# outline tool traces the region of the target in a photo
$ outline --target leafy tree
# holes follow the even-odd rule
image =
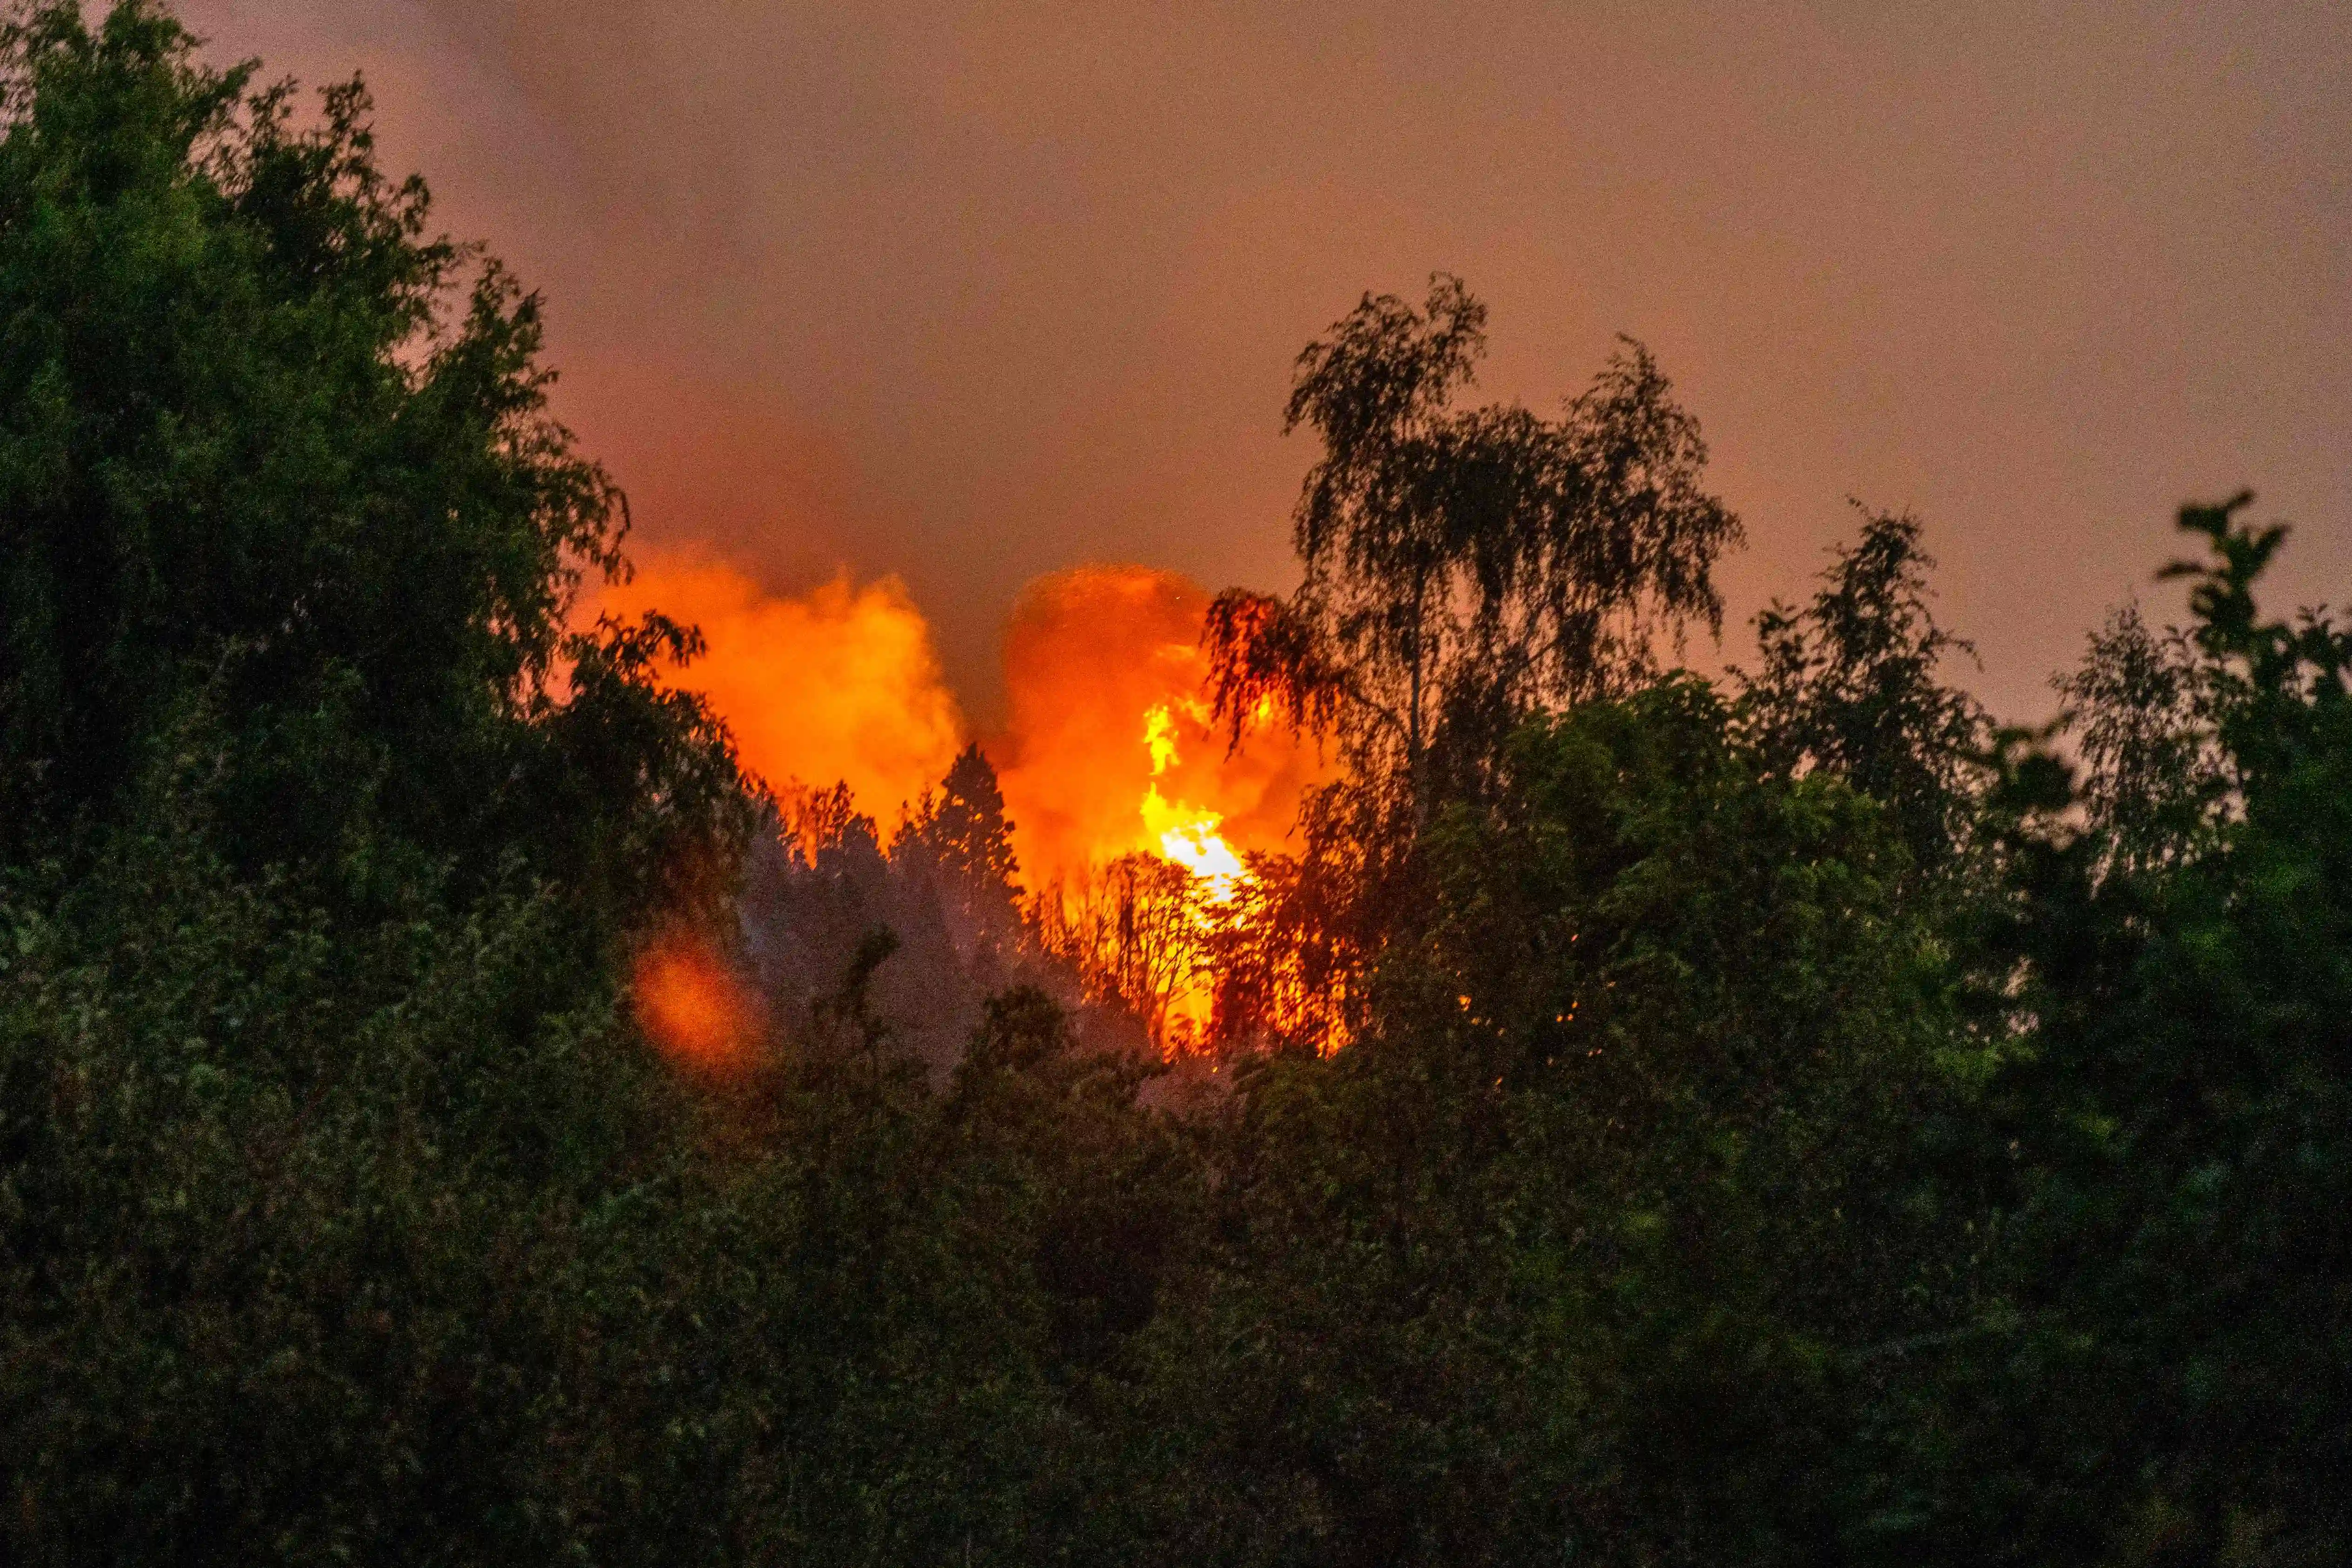
[[[326,92],[318,122],[299,119],[290,85],[254,89],[252,67],[209,71],[167,13],[142,3],[116,5],[93,30],[72,4],[37,4],[0,30],[0,853],[16,857],[107,815],[143,765],[143,747],[196,691],[206,691],[225,745],[215,789],[236,863],[317,863],[374,821],[422,854],[486,871],[548,819],[544,792],[566,788],[567,746],[633,745],[627,756],[586,758],[590,772],[646,768],[655,784],[623,781],[626,798],[704,821],[733,792],[707,721],[677,706],[646,708],[645,639],[685,636],[662,623],[568,637],[569,599],[583,570],[618,570],[623,503],[608,479],[546,415],[539,305],[499,269],[427,233],[430,207],[421,181],[390,182],[374,164],[365,92],[354,82]],[[545,847],[551,871],[600,852],[591,834]],[[554,678],[562,664],[581,677],[560,701]]]
[[[1951,1100],[1937,1058],[1951,1027],[1933,925],[1904,907],[1908,857],[1886,812],[1830,775],[1790,780],[1761,769],[1717,696],[1686,678],[1527,725],[1514,737],[1489,799],[1446,807],[1427,837],[1433,912],[1384,950],[1363,1031],[1334,1058],[1271,1057],[1243,1069],[1221,1176],[1218,1272],[1168,1323],[1161,1427],[1201,1435],[1168,1521],[1167,1560],[1424,1563],[1817,1561],[1840,1545],[1867,1463],[1857,1428],[1870,1352],[1954,1321],[1950,1216],[1911,1207],[1910,1128]],[[1239,1347],[1203,1364],[1188,1352],[1201,1344]]]
[[[1018,864],[1011,845],[1011,827],[996,773],[976,743],[969,745],[957,756],[937,791],[926,791],[892,842],[892,859],[920,867],[937,879],[944,898],[972,931],[972,940],[1011,941],[1018,918]]]
[[[1293,532],[1305,579],[1288,601],[1234,589],[1213,604],[1205,634],[1215,710],[1239,744],[1246,728],[1278,714],[1336,742],[1347,778],[1308,806],[1298,856],[1258,868],[1267,888],[1285,890],[1225,954],[1218,1026],[1227,1039],[1343,1038],[1356,1020],[1365,973],[1398,913],[1414,900],[1411,857],[1418,837],[1443,801],[1485,791],[1513,729],[1531,715],[1633,689],[1655,674],[1658,643],[1696,619],[1720,629],[1713,562],[1742,535],[1738,519],[1704,488],[1706,444],[1646,350],[1629,341],[1556,421],[1515,406],[1457,407],[1485,348],[1486,309],[1454,278],[1436,275],[1420,310],[1393,296],[1370,297],[1299,356],[1285,427],[1312,425],[1324,447],[1301,492]]]
[[[93,26],[66,3],[19,10],[0,36],[0,1451],[11,1489],[0,1549],[11,1561],[547,1560],[594,1535],[587,1504],[616,1474],[554,1458],[549,1436],[593,1428],[603,1367],[582,1351],[591,1280],[667,1245],[638,1225],[589,1221],[616,1192],[675,1173],[684,1108],[621,1016],[615,966],[633,929],[670,910],[707,918],[725,904],[744,805],[723,734],[696,700],[652,685],[653,656],[693,642],[667,622],[564,630],[579,574],[618,568],[619,498],[544,415],[535,302],[426,233],[425,192],[377,172],[357,86],[335,89],[306,126],[289,90],[205,69],[166,13],[131,0]]]
[[[2208,542],[2209,559],[2174,570],[2191,578],[2197,669],[2168,663],[2154,691],[2212,693],[2211,721],[2159,753],[2187,763],[2191,782],[2210,749],[2239,795],[2236,814],[2156,856],[2113,854],[2116,844],[2146,844],[2178,821],[2159,790],[2153,820],[2123,823],[2119,838],[2070,826],[2064,791],[2042,787],[2009,833],[2017,890],[1990,960],[2013,1017],[2030,1021],[1994,1088],[2016,1162],[2016,1214],[2001,1259],[2018,1326],[1960,1363],[1948,1407],[1968,1438],[1948,1500],[1979,1560],[2302,1563],[2340,1560],[2352,1535],[2341,1479],[2352,1458],[2352,1264],[2340,1219],[2352,1191],[2345,946],[2352,921],[2342,894],[2352,847],[2352,636],[2318,614],[2290,623],[2264,618],[2252,591],[2284,532],[2242,526],[2245,498],[2182,510],[2182,526]]]
[[[1209,953],[1206,887],[1189,869],[1153,855],[1139,852],[1116,857],[1074,890],[1052,884],[1033,905],[1032,928],[1045,952],[1068,965],[1090,997],[1122,1004],[1140,1017],[1153,1047],[1163,1055],[1193,1045],[1192,1020],[1176,1016],[1175,1004],[1202,983]]]
[[[1360,919],[1349,895],[1370,880],[1361,845],[1329,824],[1331,800],[1309,800],[1301,855],[1254,854],[1246,858],[1250,875],[1236,886],[1207,936],[1207,965],[1213,994],[1209,1045],[1223,1056],[1271,1049],[1330,1050],[1345,1045],[1357,1020],[1367,956]]]
[[[704,1534],[659,1468],[696,1458],[693,1444],[663,1435],[688,1409],[720,1437],[740,1418],[693,1375],[643,1398],[666,1366],[723,1370],[725,1345],[678,1337],[710,1262],[698,1252],[713,1212],[723,1214],[677,1134],[688,1107],[615,1014],[613,994],[564,900],[528,891],[482,900],[460,914],[419,900],[400,919],[362,926],[304,904],[280,881],[243,879],[209,851],[187,793],[160,781],[62,900],[10,900],[0,977],[1,1200],[0,1446],[12,1497],[0,1543],[11,1562],[543,1561],[603,1537],[635,1465],[653,1466],[637,1503],[690,1556]]]
[[[2175,629],[2159,636],[2149,629],[2135,606],[2125,606],[2093,636],[2082,667],[2053,682],[2069,705],[2068,724],[2078,733],[2084,773],[2078,793],[2092,828],[2107,837],[2114,863],[2126,870],[2146,868],[2190,851],[2226,804],[2228,771],[2214,733],[2221,697],[2216,668],[2200,658],[2188,637]]]
[[[1325,451],[1305,482],[1294,526],[1305,581],[1287,602],[1235,590],[1215,601],[1208,626],[1216,709],[1236,736],[1268,704],[1336,737],[1357,781],[1402,802],[1418,824],[1442,791],[1473,782],[1511,729],[1529,711],[1630,688],[1652,669],[1655,639],[1696,618],[1718,627],[1722,607],[1710,578],[1715,556],[1741,537],[1738,521],[1702,487],[1706,447],[1644,348],[1630,342],[1556,422],[1515,406],[1454,407],[1484,350],[1485,309],[1454,278],[1435,276],[1423,309],[1391,296],[1370,297],[1299,356],[1286,426],[1313,426]]]
[[[1954,655],[1973,656],[1972,647],[1937,626],[1928,603],[1927,574],[1935,563],[1921,547],[1922,525],[1908,514],[1864,512],[1862,537],[1851,547],[1841,547],[1811,604],[1800,612],[1776,602],[1756,618],[1763,668],[1742,684],[1748,718],[1769,761],[1784,771],[1826,768],[1895,811],[1917,864],[1930,869],[1949,861],[1963,837],[1990,727],[1980,707],[1964,692],[1941,683],[1941,666]]]
[[[1054,1364],[1067,1376],[1101,1372],[1152,1319],[1160,1285],[1199,1197],[1196,1172],[1171,1125],[1139,1107],[1139,1090],[1158,1068],[1130,1054],[1087,1050],[1072,1032],[1065,1011],[1034,988],[1016,988],[993,998],[953,1079],[942,1113],[955,1135],[988,1152],[982,1168],[1004,1183],[998,1198],[1036,1207],[1020,1230],[1035,1238],[1030,1266],[1049,1303]]]
[[[1916,523],[1873,515],[1808,607],[1766,615],[1764,669],[1736,695],[1654,668],[1656,637],[1717,610],[1706,572],[1737,524],[1700,490],[1697,433],[1636,348],[1560,419],[1460,407],[1484,315],[1446,279],[1423,309],[1371,299],[1303,358],[1291,412],[1326,442],[1299,510],[1307,582],[1287,604],[1229,595],[1215,632],[1229,721],[1273,703],[1337,736],[1358,784],[1314,802],[1300,858],[1261,863],[1244,923],[1205,939],[1196,885],[1160,861],[1125,862],[1056,929],[970,944],[1016,897],[1001,791],[970,752],[890,846],[839,790],[748,801],[719,728],[652,673],[696,646],[666,620],[565,630],[579,575],[619,567],[620,499],[545,415],[532,300],[427,231],[424,192],[376,170],[356,87],[306,121],[288,91],[204,68],[164,12],[127,0],[94,26],[67,3],[20,10],[0,44],[0,1557],[10,1563],[2328,1563],[2347,1556],[2351,1458],[2352,634],[2322,614],[2273,620],[2253,592],[2284,533],[2195,507],[2190,636],[2115,619],[2066,680],[2088,782],[2012,734],[1988,753],[1983,714],[1943,681]],[[629,1019],[625,960],[649,929],[687,939],[783,999],[728,1072],[670,1074]],[[1213,962],[1221,1024],[1285,1047],[1200,1064],[1192,1098],[1052,987],[1164,1005]],[[1400,863],[1413,896],[1366,906]]]

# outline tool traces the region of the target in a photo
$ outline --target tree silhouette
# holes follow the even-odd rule
[[[1985,715],[1974,700],[1939,679],[1941,665],[1952,655],[1973,656],[1972,647],[1937,626],[1928,601],[1927,576],[1935,563],[1921,547],[1921,524],[1909,514],[1865,512],[1862,536],[1852,547],[1841,547],[1811,603],[1801,612],[1776,602],[1756,617],[1763,668],[1742,681],[1748,718],[1767,761],[1785,771],[1829,769],[1895,812],[1917,863],[1932,868],[1950,859],[1971,806],[1970,784],[1990,736]]]
[[[1299,356],[1285,428],[1314,427],[1325,452],[1306,479],[1295,517],[1295,542],[1306,578],[1288,601],[1235,589],[1213,605],[1207,633],[1216,710],[1234,732],[1273,711],[1336,738],[1357,779],[1424,821],[1433,791],[1473,784],[1527,712],[1627,688],[1655,669],[1655,642],[1696,619],[1718,630],[1722,606],[1710,575],[1717,554],[1742,536],[1738,519],[1703,488],[1706,445],[1646,350],[1629,340],[1557,421],[1516,406],[1455,407],[1485,349],[1486,308],[1454,278],[1437,274],[1420,310],[1393,296],[1370,297]]]

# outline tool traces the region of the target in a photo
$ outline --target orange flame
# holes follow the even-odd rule
[[[1326,775],[1313,747],[1264,730],[1234,753],[1203,700],[1207,661],[1200,644],[1209,595],[1179,574],[1137,566],[1096,565],[1055,574],[1031,584],[1012,615],[1004,650],[1011,711],[1009,733],[992,749],[1015,828],[1015,848],[1033,884],[1082,880],[1088,868],[1138,849],[1174,861],[1203,878],[1222,899],[1244,877],[1244,855],[1280,848],[1295,822],[1301,792]]]
[[[1171,703],[1150,709],[1146,716],[1145,742],[1154,777],[1139,805],[1145,830],[1163,857],[1185,868],[1208,885],[1213,899],[1224,901],[1250,875],[1222,834],[1223,814],[1165,799],[1157,778],[1181,762]],[[1184,706],[1196,721],[1206,721],[1204,706],[1192,700]]]
[[[800,598],[766,595],[752,580],[728,565],[657,560],[642,565],[631,584],[604,589],[592,608],[629,618],[653,608],[701,629],[707,652],[687,668],[678,683],[703,692],[734,733],[744,765],[779,787],[793,779],[821,789],[846,782],[862,810],[883,817],[942,778],[962,743],[962,717],[942,675],[928,624],[895,575],[856,588],[845,574]]]
[[[730,1072],[748,1065],[754,1051],[758,1023],[758,1010],[736,978],[705,946],[689,941],[674,940],[651,946],[638,957],[633,978],[635,1014],[646,1036],[677,1066],[705,1074]]]
[[[1199,586],[1174,574],[1131,566],[1086,566],[1032,583],[1014,611],[1005,641],[1011,731],[995,750],[1017,852],[1034,889],[1059,889],[1085,903],[1097,868],[1139,850],[1189,871],[1200,894],[1165,920],[1130,922],[1188,951],[1163,961],[1180,974],[1172,992],[1151,997],[1153,1031],[1163,1049],[1177,1051],[1202,1036],[1211,1018],[1213,984],[1206,972],[1192,967],[1251,879],[1244,856],[1282,847],[1296,819],[1302,792],[1325,775],[1315,750],[1261,723],[1243,749],[1231,748],[1204,698],[1207,660],[1200,644],[1209,597]]]

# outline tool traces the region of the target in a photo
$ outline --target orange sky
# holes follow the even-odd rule
[[[1982,691],[2020,718],[2047,708],[2041,679],[2175,548],[2164,524],[2178,500],[2251,484],[2299,531],[2283,582],[2295,598],[2340,594],[2352,550],[2352,11],[2340,5],[1476,4],[799,4],[692,0],[189,0],[184,13],[222,48],[316,80],[363,66],[377,87],[387,157],[429,174],[453,229],[485,240],[549,296],[562,410],[629,488],[650,541],[736,562],[779,591],[897,574],[934,626],[948,675],[977,723],[1002,721],[1001,629],[1024,583],[1082,561],[1139,561],[1217,584],[1288,584],[1287,510],[1311,450],[1278,433],[1292,355],[1369,287],[1416,294],[1433,268],[1458,271],[1493,307],[1486,395],[1549,406],[1584,384],[1620,329],[1647,340],[1703,422],[1752,547],[1726,570],[1736,616],[1802,584],[1853,494],[1927,517],[1951,623],[1983,647]]]

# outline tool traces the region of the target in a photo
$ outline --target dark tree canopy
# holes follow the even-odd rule
[[[2066,724],[2076,737],[2084,772],[2079,795],[2089,823],[2106,838],[2114,865],[2123,870],[2144,869],[2187,851],[2215,826],[2228,790],[2227,763],[2212,731],[2223,694],[2214,672],[2182,632],[2151,630],[2135,605],[2116,610],[2090,639],[2082,666],[2052,680],[2067,705]]]
[[[2182,510],[2180,526],[2208,546],[2205,559],[2172,569],[2191,581],[2192,636],[2151,671],[2130,647],[2123,689],[2101,675],[2092,697],[2107,710],[2095,752],[2156,758],[2158,787],[2093,797],[2088,832],[2060,810],[2069,796],[2012,771],[2020,815],[1998,814],[2011,879],[1984,961],[1996,1005],[2021,1032],[1993,1088],[1990,1166],[2010,1179],[1997,1283],[2011,1325],[1948,1368],[1941,1529],[1982,1561],[2312,1563],[2343,1560],[2352,1533],[2352,1248],[2343,1216],[2352,1199],[2352,631],[2322,614],[2273,618],[2254,591],[2285,530],[2245,526],[2243,497]],[[2229,781],[2231,811],[2211,820],[2200,773]],[[2153,820],[2113,824],[2101,814],[2156,805]],[[2115,725],[2119,702],[2144,703],[2146,722]]]
[[[1660,665],[1664,639],[1720,613],[1708,572],[1738,525],[1705,491],[1697,429],[1636,346],[1558,418],[1455,405],[1481,348],[1482,310],[1449,279],[1419,308],[1371,298],[1301,359],[1290,415],[1324,441],[1299,509],[1300,593],[1219,601],[1216,695],[1237,732],[1283,710],[1335,739],[1353,780],[1309,798],[1297,858],[1263,860],[1228,899],[1155,856],[1125,856],[1080,889],[1020,899],[998,780],[969,750],[885,847],[845,787],[751,795],[700,700],[654,679],[696,645],[677,624],[572,626],[578,575],[619,567],[620,498],[545,413],[535,301],[429,227],[423,187],[380,173],[356,86],[320,107],[207,68],[159,5],[45,0],[0,34],[0,1563],[1129,1565],[1295,1568],[1921,1564],[2312,1568],[2352,1551],[2352,628],[2256,602],[2284,531],[2195,506],[2188,633],[2116,619],[2064,681],[2084,772],[1949,687],[1916,521],[1872,515],[1805,605],[1762,617],[1763,671],[1730,689]],[[1205,978],[1232,1051],[1163,1063]]]
[[[997,774],[976,742],[963,748],[935,791],[925,791],[894,840],[892,856],[911,855],[927,865],[941,881],[944,892],[976,918],[983,903],[999,905],[1007,913],[1017,892],[1018,864],[1011,844],[1011,829]]]

